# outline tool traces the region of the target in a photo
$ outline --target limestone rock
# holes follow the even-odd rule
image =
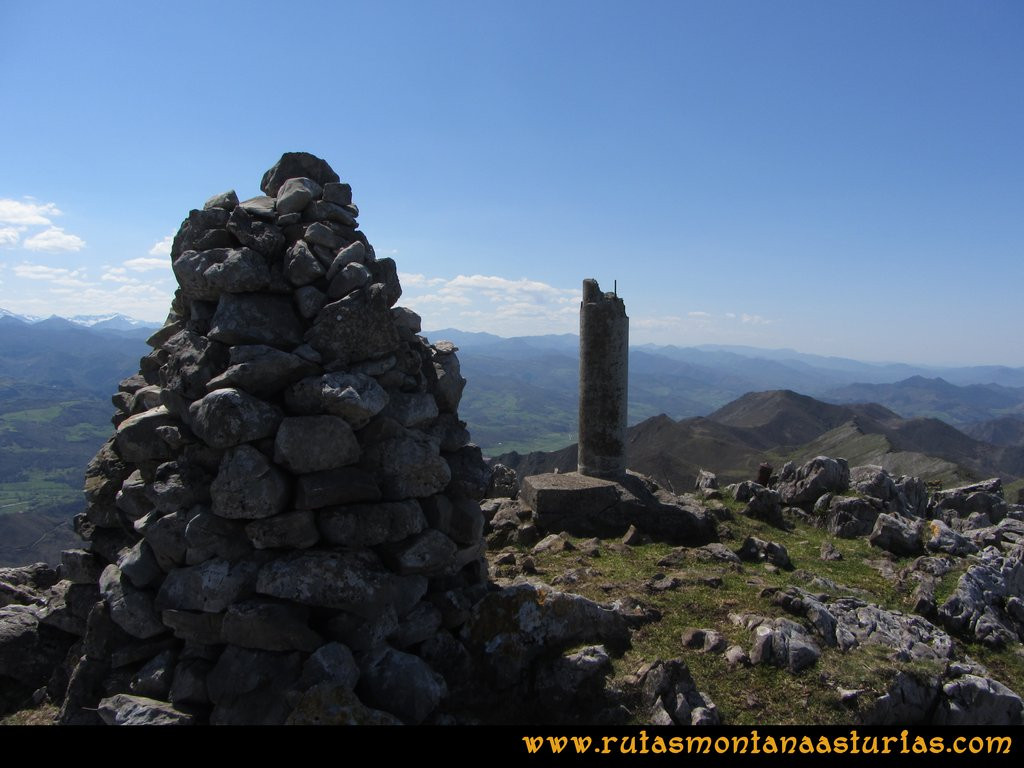
[[[140,696],[135,696],[121,693],[101,700],[97,711],[103,722],[109,725],[143,725],[148,726],[189,725],[193,724],[193,716],[178,710],[170,703]]]
[[[268,196],[277,197],[283,185],[290,179],[305,179],[321,187],[327,184],[339,182],[339,177],[327,162],[315,156],[305,152],[286,152],[274,166],[265,173],[259,188]]]
[[[304,474],[337,468],[355,463],[360,455],[360,447],[351,427],[344,419],[329,415],[286,417],[281,423],[275,439],[274,461],[296,474]]]
[[[288,482],[284,473],[270,463],[263,454],[249,445],[238,445],[225,453],[217,476],[211,485],[212,511],[218,516],[230,519],[258,519],[272,516],[284,510],[288,503],[289,493]]]
[[[226,388],[212,391],[190,406],[189,413],[193,432],[211,447],[223,449],[269,436],[275,433],[284,416],[278,409],[238,389]]]
[[[827,492],[842,493],[849,489],[850,473],[846,460],[819,456],[800,467],[792,480],[779,483],[778,490],[784,504],[796,506],[811,505],[821,496]]]
[[[437,706],[448,692],[443,678],[435,672],[419,657],[390,648],[383,648],[370,653],[360,660],[360,678],[357,690],[361,698],[368,704],[391,712],[408,724],[420,724]]]
[[[898,555],[911,555],[920,554],[923,550],[921,539],[921,533],[922,527],[919,521],[915,521],[898,515],[880,514],[877,519],[868,540],[873,545]]]

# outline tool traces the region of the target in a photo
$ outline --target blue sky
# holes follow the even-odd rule
[[[162,320],[174,289],[165,244],[189,210],[225,188],[256,196],[261,175],[284,150],[307,150],[326,158],[353,188],[362,226],[379,254],[396,258],[405,290],[402,303],[423,314],[425,328],[455,327],[509,335],[574,331],[580,282],[590,276],[625,297],[633,342],[746,344],[878,360],[931,363],[1024,365],[1024,266],[1024,4],[1017,2],[484,2],[382,2],[370,3],[0,3],[0,307],[19,313],[73,315],[114,311]]]

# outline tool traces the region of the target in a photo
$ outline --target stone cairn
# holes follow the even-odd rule
[[[456,410],[465,384],[452,343],[427,343],[415,312],[394,306],[402,293],[393,259],[378,259],[358,224],[350,189],[325,161],[305,153],[287,153],[262,177],[262,196],[239,202],[234,190],[214,197],[182,223],[170,251],[178,288],[165,325],[148,340],[153,350],[114,395],[116,432],[86,470],[87,509],[75,523],[88,548],[64,553],[63,572],[82,592],[99,598],[86,613],[84,639],[74,647],[61,721],[73,724],[105,720],[116,723],[149,706],[148,721],[232,723],[423,722],[447,693],[439,669],[454,655],[455,635],[487,588],[480,506],[490,474]]]

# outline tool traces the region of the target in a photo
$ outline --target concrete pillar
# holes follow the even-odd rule
[[[623,478],[626,469],[625,434],[627,419],[628,357],[628,322],[623,301],[614,293],[602,293],[596,279],[585,279],[583,283],[583,297],[580,313],[580,344],[578,472],[584,475],[613,480]]]

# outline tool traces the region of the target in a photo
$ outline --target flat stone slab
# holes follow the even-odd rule
[[[640,476],[628,473],[621,483],[571,472],[534,475],[524,478],[521,483],[520,504],[533,511],[536,523],[547,532],[565,532],[582,537],[620,538],[631,525],[658,539],[695,547],[718,539],[715,524],[707,510],[666,492],[664,500],[646,488]]]
[[[600,512],[618,503],[620,496],[620,487],[617,483],[572,472],[573,473],[550,473],[531,476],[524,478],[521,484],[520,499],[524,505],[539,515],[558,513],[567,509],[574,509],[580,514],[591,514]]]

